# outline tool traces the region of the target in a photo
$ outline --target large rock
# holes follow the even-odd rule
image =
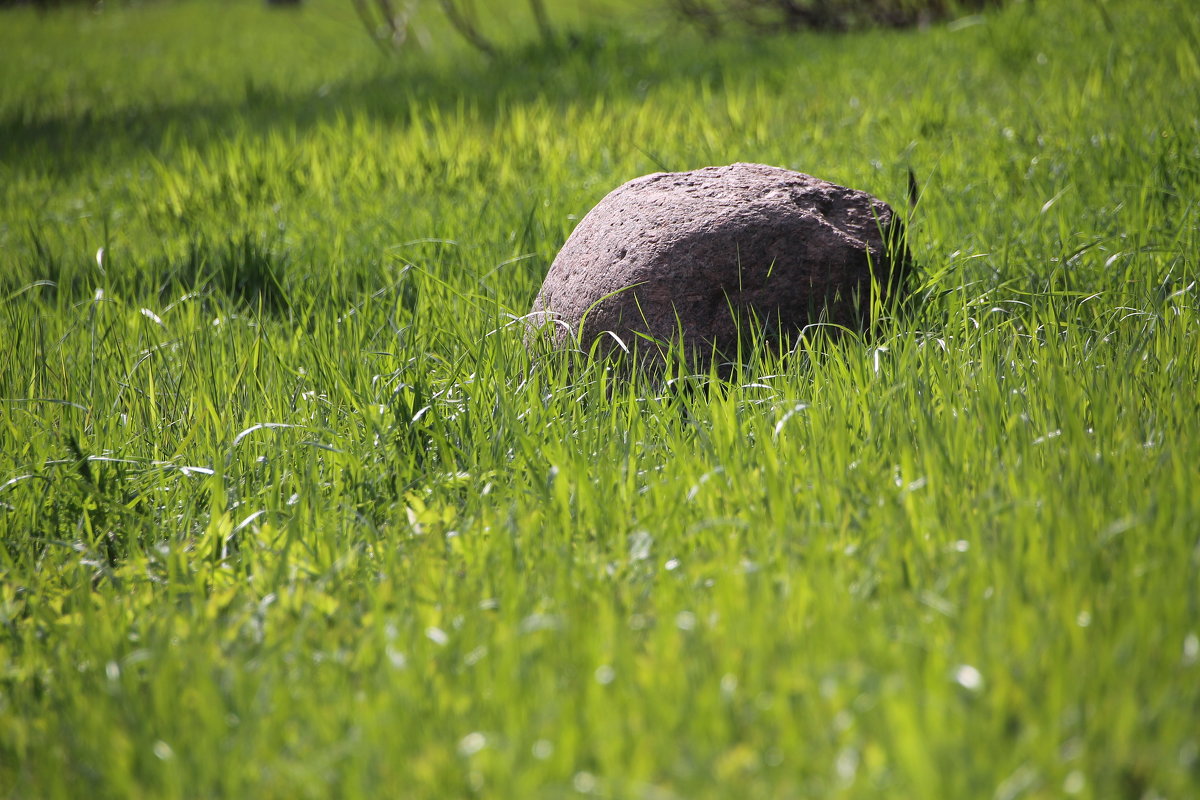
[[[738,326],[755,319],[772,343],[791,342],[804,327],[819,320],[860,329],[868,315],[873,275],[885,302],[898,291],[910,261],[901,243],[900,222],[888,205],[870,195],[796,172],[764,165],[740,163],[680,173],[657,173],[633,180],[612,191],[579,223],[556,258],[534,303],[530,321],[558,347],[574,346],[579,333],[584,350],[602,336],[601,349],[610,350],[616,343],[602,332],[611,331],[629,347],[645,348],[648,342],[640,333],[663,342],[680,340],[692,356],[730,358],[737,354]]]

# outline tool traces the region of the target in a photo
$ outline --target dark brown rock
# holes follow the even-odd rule
[[[860,329],[868,316],[873,274],[885,302],[897,292],[910,262],[901,242],[900,222],[887,204],[865,193],[832,184],[804,174],[765,165],[741,163],[680,173],[657,173],[632,180],[607,195],[576,227],[553,263],[534,303],[530,321],[558,347],[582,346],[586,350],[608,330],[630,347],[646,348],[645,335],[662,342],[682,340],[689,354],[733,358],[737,351],[738,326],[755,319],[771,342],[792,341],[804,327],[819,320]],[[605,335],[600,346],[608,352],[616,344]]]

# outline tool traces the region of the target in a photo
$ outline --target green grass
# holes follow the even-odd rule
[[[428,22],[431,48],[383,60],[340,0],[318,0],[294,15],[252,3],[163,3],[93,12],[0,11],[0,477],[0,795],[11,797],[675,797],[1182,798],[1200,794],[1200,69],[1200,29],[1187,3],[1042,1],[932,30],[705,42],[625,6],[598,13],[555,8],[578,34],[570,47],[539,46],[529,20],[500,30],[508,55],[491,65]],[[738,160],[784,165],[872,192],[903,208],[909,166],[924,190],[911,227],[920,308],[873,339],[814,337],[788,357],[756,352],[734,378],[678,390],[526,353],[517,324],[574,222],[615,185],[642,173]]]

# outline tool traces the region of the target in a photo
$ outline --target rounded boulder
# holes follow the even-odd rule
[[[529,324],[557,346],[589,348],[600,339],[600,350],[644,348],[679,342],[690,356],[733,358],[748,339],[746,324],[752,322],[770,343],[790,345],[805,327],[821,321],[860,330],[867,322],[873,297],[885,305],[900,291],[910,260],[904,245],[901,222],[888,205],[866,193],[833,184],[805,174],[767,165],[741,163],[678,173],[657,173],[634,179],[611,192],[581,220],[556,257],[533,304]]]

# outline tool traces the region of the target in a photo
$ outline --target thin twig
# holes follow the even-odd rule
[[[441,7],[454,28],[474,47],[490,57],[495,58],[498,52],[492,42],[480,33],[472,21],[453,0],[440,0]]]

